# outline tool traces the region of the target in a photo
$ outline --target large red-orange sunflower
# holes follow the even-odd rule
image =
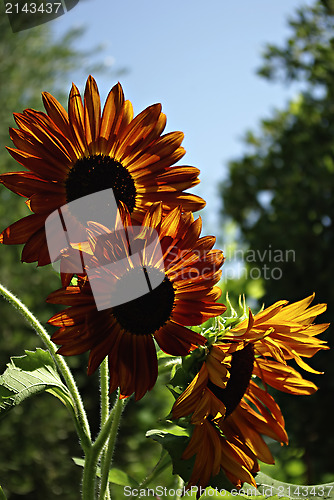
[[[199,237],[201,229],[201,219],[194,220],[192,213],[182,213],[178,206],[165,217],[162,212],[161,204],[155,204],[147,213],[134,241],[124,236],[124,232],[102,233],[97,224],[90,224],[91,256],[85,259],[88,276],[79,276],[78,286],[68,286],[52,293],[48,298],[48,302],[64,304],[71,307],[51,318],[48,322],[60,328],[51,338],[60,346],[59,353],[65,355],[74,355],[90,350],[88,374],[93,373],[105,357],[109,356],[110,378],[110,391],[114,391],[119,385],[122,398],[134,393],[137,400],[153,387],[157,377],[157,359],[154,339],[163,351],[174,356],[184,356],[199,345],[205,344],[206,340],[203,336],[185,327],[203,323],[208,319],[223,313],[226,306],[216,303],[221,291],[215,285],[219,280],[224,259],[221,251],[212,249],[215,237]],[[109,305],[111,294],[117,298],[130,290],[137,276],[143,270],[159,285],[147,293],[131,301],[97,310],[92,290],[98,289],[99,305]],[[155,230],[159,237],[159,247],[149,250],[150,234],[146,231]],[[129,235],[132,227],[128,218],[124,224]]]
[[[324,342],[314,337],[328,328],[328,324],[313,325],[313,320],[326,309],[326,304],[321,304],[308,308],[315,295],[287,306],[287,301],[280,301],[254,316],[249,311],[249,317],[234,328],[226,331],[218,343],[212,345],[208,355],[199,372],[175,403],[172,410],[173,419],[190,415],[194,428],[190,442],[183,455],[184,460],[196,454],[195,465],[188,486],[197,485],[205,487],[214,476],[222,469],[233,484],[240,488],[245,481],[256,486],[254,475],[259,469],[258,460],[270,464],[274,463],[274,459],[262,435],[267,436],[281,443],[287,443],[288,439],[281,410],[273,398],[268,392],[268,385],[284,392],[299,395],[310,395],[318,389],[313,383],[306,380],[293,368],[287,365],[286,360],[293,358],[302,367],[311,372],[318,373],[303,361],[301,357],[312,357],[319,349],[328,349]]]
[[[63,205],[98,191],[112,188],[117,202],[122,202],[137,221],[142,221],[145,211],[153,203],[161,200],[164,212],[182,204],[184,211],[196,211],[204,207],[205,203],[200,197],[184,192],[198,183],[199,170],[191,166],[171,166],[182,158],[186,151],[182,148],[183,133],[177,132],[162,134],[166,124],[166,116],[162,113],[160,104],[151,105],[133,119],[132,103],[124,100],[123,90],[120,84],[115,85],[109,93],[102,114],[99,94],[95,80],[89,75],[83,101],[77,88],[74,84],[69,95],[68,113],[54,97],[47,92],[43,93],[43,101],[47,114],[28,108],[21,114],[14,114],[18,129],[10,129],[10,136],[17,149],[8,148],[10,154],[28,171],[7,173],[0,176],[0,182],[14,192],[29,199],[25,202],[33,213],[7,227],[0,235],[0,242],[7,244],[25,244],[22,254],[22,261],[29,262],[38,261],[38,265],[44,265],[50,262],[46,241],[44,223],[49,214]]]

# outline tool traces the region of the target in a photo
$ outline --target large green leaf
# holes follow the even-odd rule
[[[286,497],[292,499],[296,499],[300,500],[301,498],[311,500],[319,500],[334,499],[334,483],[329,483],[317,485],[312,485],[308,486],[304,485],[296,485],[275,480],[268,476],[260,472],[255,477],[259,493],[263,495],[267,498],[276,495],[279,497]]]
[[[4,373],[0,377],[0,417],[2,417],[14,407],[30,397],[45,391],[50,393],[62,401],[71,412],[74,412],[74,406],[68,389],[61,380],[57,372],[55,363],[52,357],[48,351],[39,348],[34,351],[25,351],[25,356],[16,357],[12,357]]]

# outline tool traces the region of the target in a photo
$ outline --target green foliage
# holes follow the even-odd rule
[[[293,34],[281,48],[269,43],[263,55],[264,63],[258,73],[264,77],[273,80],[281,78],[288,81],[299,80],[306,83],[311,88],[321,85],[327,88],[329,83],[334,70],[334,40],[333,36],[334,22],[334,0],[323,0],[315,2],[313,6],[299,8],[289,22]]]
[[[161,444],[164,449],[168,452],[171,458],[173,465],[173,474],[177,474],[181,476],[186,483],[189,480],[192,472],[195,460],[195,457],[189,460],[184,460],[181,458],[184,451],[187,445],[189,438],[187,435],[177,435],[169,432],[158,430],[151,430],[146,433],[146,437],[150,438],[156,441]]]
[[[110,483],[122,486],[126,486],[137,487],[138,485],[137,481],[136,481],[129,476],[122,470],[114,468],[113,469],[109,471],[108,478],[108,480]]]
[[[11,362],[7,364],[7,368],[2,376],[0,376],[0,417],[4,417],[7,412],[27,399],[42,392],[46,391],[56,396],[72,412],[74,412],[73,403],[67,388],[62,382],[57,372],[55,363],[49,352],[38,348],[35,352],[27,351],[25,356],[11,358]]]
[[[261,269],[261,283],[265,291],[264,301],[267,306],[280,299],[297,300],[316,292],[316,302],[328,302],[328,312],[319,321],[326,322],[334,320],[334,290],[330,280],[334,273],[334,262],[332,255],[334,244],[334,199],[333,195],[334,177],[334,5],[332,0],[315,2],[313,6],[300,8],[290,21],[291,35],[281,48],[268,44],[264,56],[264,64],[258,73],[269,80],[301,81],[305,90],[282,111],[276,111],[271,118],[262,120],[259,132],[247,132],[245,139],[246,151],[244,156],[229,163],[229,178],[221,188],[225,220],[233,220],[241,230],[242,244],[246,246],[245,258],[249,276],[252,270]],[[311,365],[318,370],[325,371],[324,377],[304,375],[321,387],[317,394],[309,398],[280,394],[274,395],[282,406],[291,445],[304,450],[303,460],[306,468],[306,482],[312,483],[333,478],[332,459],[334,451],[334,436],[330,431],[333,422],[327,400],[334,389],[334,351],[318,353]],[[289,460],[283,448],[279,455]],[[331,338],[328,330],[321,338]],[[267,277],[264,276],[263,266],[267,266]],[[256,257],[247,259],[252,253]]]

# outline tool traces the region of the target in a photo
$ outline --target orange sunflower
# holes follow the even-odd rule
[[[82,197],[112,187],[117,202],[125,205],[135,220],[141,222],[147,209],[152,203],[161,201],[164,213],[182,204],[184,211],[197,211],[206,205],[200,197],[184,192],[199,183],[199,170],[189,166],[171,166],[186,154],[182,144],[183,132],[174,132],[161,135],[166,125],[166,116],[162,113],[160,104],[151,105],[134,118],[131,102],[124,100],[123,90],[119,83],[113,87],[108,96],[102,114],[99,94],[95,80],[89,75],[86,86],[83,103],[77,87],[73,85],[69,96],[68,113],[50,93],[43,93],[43,101],[47,114],[27,108],[22,114],[14,114],[18,129],[10,129],[10,136],[17,149],[7,148],[15,160],[29,171],[7,173],[0,176],[0,182],[15,193],[27,198],[26,203],[33,213],[9,226],[0,235],[0,242],[6,244],[25,244],[22,254],[22,261],[29,262],[38,261],[38,266],[50,263],[45,233],[44,223],[49,214],[63,205]]]
[[[239,323],[236,327],[226,331],[218,343],[212,345],[208,355],[200,371],[174,404],[172,414],[174,419],[192,415],[191,422],[194,426],[192,437],[183,455],[184,460],[196,454],[195,464],[188,486],[197,485],[204,487],[208,484],[211,478],[223,470],[232,483],[239,488],[245,481],[256,486],[254,475],[259,469],[258,460],[271,464],[275,462],[262,434],[281,443],[289,443],[281,410],[273,398],[268,392],[268,385],[278,390],[292,394],[307,395],[314,393],[318,388],[311,382],[306,380],[293,368],[287,365],[286,360],[293,359],[303,368],[314,373],[318,373],[303,361],[301,357],[311,357],[321,349],[328,349],[325,342],[314,337],[330,326],[326,324],[313,325],[313,320],[326,309],[325,303],[308,308],[315,295],[287,306],[287,301],[280,301],[254,316],[249,310],[249,318]]]
[[[111,393],[119,386],[122,399],[134,393],[137,400],[154,386],[157,376],[157,359],[154,339],[162,350],[173,356],[185,356],[199,345],[204,345],[207,339],[185,327],[203,323],[208,319],[223,313],[227,307],[216,302],[222,292],[215,285],[220,278],[224,258],[221,251],[212,249],[215,242],[215,237],[199,237],[201,230],[201,219],[194,220],[192,213],[182,213],[179,206],[164,216],[161,204],[154,204],[148,211],[134,238],[124,236],[124,232],[105,233],[98,224],[89,224],[91,254],[85,257],[87,276],[78,276],[78,286],[68,286],[52,293],[48,298],[48,302],[64,304],[71,307],[53,316],[48,322],[60,328],[51,338],[60,346],[59,353],[65,355],[75,355],[90,350],[87,374],[92,374],[107,355],[109,360]],[[143,295],[133,300],[108,307],[112,298],[124,297],[132,288],[137,278],[143,271],[156,285]],[[132,228],[129,218],[124,218],[127,235],[131,235]],[[98,290],[99,311],[97,308],[92,290]],[[158,234],[159,245],[150,237],[153,230]]]

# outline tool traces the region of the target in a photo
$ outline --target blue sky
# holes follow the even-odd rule
[[[286,18],[304,3],[312,4],[311,0],[241,0],[234,2],[223,0],[171,0],[164,2],[149,0],[82,0],[72,11],[52,22],[52,27],[56,36],[60,36],[71,27],[86,26],[86,31],[77,48],[83,51],[101,43],[105,49],[101,52],[101,59],[116,70],[125,67],[129,69],[128,73],[120,77],[126,97],[132,101],[136,113],[156,102],[161,102],[167,117],[167,131],[182,130],[185,134],[184,146],[188,152],[180,163],[197,166],[201,171],[201,183],[194,191],[206,199],[207,206],[203,214],[206,232],[218,232],[220,201],[217,194],[219,184],[227,173],[227,161],[242,154],[243,150],[241,138],[247,129],[256,127],[261,117],[268,117],[275,107],[281,107],[298,91],[297,87],[285,87],[280,84],[271,84],[258,77],[255,72],[261,61],[261,53],[266,43],[281,43],[289,33]],[[116,81],[116,77],[98,75],[97,80],[103,100]],[[82,89],[85,85],[83,80],[74,82]],[[72,81],[63,82],[69,88]]]

